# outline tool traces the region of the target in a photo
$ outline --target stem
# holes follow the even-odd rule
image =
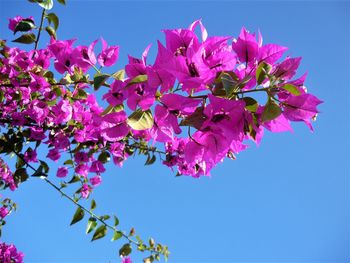
[[[114,231],[118,231],[116,228],[117,227],[112,226],[102,219],[97,215],[91,211],[80,204],[71,197],[64,192],[56,185],[50,180],[46,177],[43,177],[43,181],[44,180],[55,189],[59,192],[60,192],[62,196],[63,196],[72,202],[86,212],[92,217],[94,218],[103,224],[108,228]],[[124,238],[126,238],[129,242],[134,244],[138,246],[140,245],[138,242],[133,240],[123,232],[119,231],[122,234]]]
[[[114,231],[117,231],[121,233],[123,237],[127,239],[129,243],[131,243],[137,246],[141,245],[142,244],[132,239],[127,235],[124,232],[120,231],[115,227],[111,225],[104,220],[99,216],[94,213],[80,204],[71,197],[64,192],[55,184],[50,180],[47,178],[49,174],[43,173],[42,173],[40,177],[40,178],[46,182],[62,195],[62,196],[66,198],[79,207],[84,211],[107,227],[108,228]],[[38,172],[38,169],[34,168],[31,164],[24,160],[23,156],[13,149],[13,151],[17,157],[21,158],[24,163],[36,173]],[[150,248],[149,251],[152,253],[160,253],[154,249]]]
[[[37,36],[35,41],[35,45],[34,50],[36,50],[37,49],[40,37],[43,25],[43,21],[45,16],[45,10],[44,7],[42,12],[40,24]]]

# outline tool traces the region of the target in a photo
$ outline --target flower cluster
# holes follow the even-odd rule
[[[0,158],[0,185],[1,187],[3,186],[11,188],[9,189],[13,191],[17,188],[17,187],[15,183],[13,175],[10,169],[6,163]],[[1,218],[1,214],[0,216]]]
[[[17,157],[14,174],[0,157],[0,187],[14,190],[29,177],[27,168],[34,170],[33,176],[47,177],[50,165],[39,157],[38,152],[59,165],[55,175],[62,180],[58,192],[69,184],[80,183],[73,200],[87,199],[95,187],[101,184],[106,163],[112,160],[115,165],[122,166],[127,158],[137,153],[147,156],[146,165],[154,163],[159,153],[163,164],[169,167],[179,175],[188,175],[196,178],[209,175],[212,169],[226,158],[235,159],[237,154],[248,147],[249,139],[259,145],[266,129],[272,132],[292,131],[291,122],[302,121],[312,130],[311,121],[315,119],[318,112],[317,106],[323,101],[308,93],[304,84],[307,74],[294,78],[302,58],[285,56],[287,48],[276,44],[264,44],[260,32],[257,36],[243,28],[237,38],[226,36],[210,36],[200,19],[185,28],[164,30],[165,43],[158,41],[155,61],[151,64],[147,58],[152,46],[146,48],[140,58],[129,56],[127,66],[113,74],[103,73],[104,67],[113,67],[119,58],[119,46],[110,45],[103,39],[94,41],[89,45],[75,45],[76,40],[58,40],[55,31],[58,26],[58,18],[54,13],[46,14],[44,10],[39,30],[45,17],[54,28],[49,26],[45,29],[51,35],[50,43],[42,49],[37,49],[39,39],[32,33],[26,33],[13,41],[28,44],[35,43],[34,49],[29,51],[7,45],[6,41],[0,39],[0,126],[2,130],[0,137],[0,154],[12,154]],[[96,217],[103,224],[96,229],[92,241],[106,236],[107,226],[114,231],[113,240],[134,235],[134,229],[127,235],[116,229],[119,221],[115,216],[114,228],[104,223],[110,216],[90,217],[88,225],[88,233],[97,227]],[[9,20],[9,29],[15,33],[32,31],[37,28],[33,17],[25,18],[18,16]],[[162,254],[167,257],[169,253],[166,246],[155,244],[151,238],[148,246],[137,239],[138,250],[153,252],[144,262],[152,262]],[[22,262],[23,256],[14,246],[0,243],[0,262]],[[0,211],[0,223],[17,206],[9,199],[4,199]],[[131,244],[127,243],[119,251],[123,262],[130,263]],[[80,205],[70,224],[78,223],[85,215]],[[37,3],[46,9],[52,0]],[[105,89],[100,101],[97,91]],[[97,205],[93,199],[90,211]],[[95,46],[102,45],[99,53]],[[195,34],[199,26],[200,35]]]
[[[22,263],[23,261],[24,256],[22,252],[18,251],[14,245],[1,242],[0,245],[0,262],[7,263]]]
[[[288,48],[274,44],[263,45],[261,34],[257,37],[243,28],[237,39],[220,36],[209,37],[201,21],[197,20],[186,29],[164,30],[166,44],[158,43],[158,52],[154,64],[147,63],[149,45],[140,58],[129,56],[129,61],[124,70],[111,74],[102,73],[99,68],[114,66],[118,58],[119,46],[110,46],[101,38],[102,50],[98,55],[94,52],[98,39],[88,46],[74,46],[75,40],[51,40],[47,48],[27,52],[16,47],[10,48],[2,41],[0,80],[0,123],[10,129],[26,128],[21,132],[22,140],[36,143],[35,147],[21,148],[26,163],[39,162],[36,151],[42,141],[48,148],[47,158],[57,162],[61,159],[62,153],[67,152],[72,156],[57,170],[57,176],[64,179],[68,174],[68,167],[74,168],[75,175],[82,183],[80,192],[84,199],[88,197],[92,189],[102,182],[101,174],[105,171],[104,164],[111,159],[119,166],[137,150],[147,155],[149,164],[153,162],[156,152],[165,154],[164,164],[175,169],[178,174],[196,177],[210,174],[211,169],[226,157],[232,158],[247,147],[245,140],[260,142],[265,129],[275,132],[292,130],[290,121],[304,121],[312,130],[311,121],[318,113],[317,106],[321,101],[307,92],[304,83],[306,75],[293,80],[302,58],[286,57],[280,61]],[[2,161],[1,177],[13,190],[16,186],[11,179],[9,170]],[[96,98],[94,92],[102,86],[108,88],[102,98],[110,105],[103,108]],[[249,95],[264,92],[267,100],[262,104]],[[97,71],[92,81],[86,73],[93,68]],[[50,68],[51,64],[62,77],[57,78]],[[200,39],[195,33],[195,29],[199,24],[201,31]],[[14,21],[22,21],[16,17],[8,27],[13,28]],[[161,145],[165,145],[163,152],[155,149]],[[94,91],[89,90],[93,85]]]

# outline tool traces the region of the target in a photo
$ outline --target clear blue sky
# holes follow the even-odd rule
[[[195,20],[201,17],[210,35],[238,35],[241,27],[245,26],[251,31],[261,30],[265,43],[275,43],[290,47],[289,54],[303,57],[299,73],[309,72],[306,84],[308,90],[326,102],[319,107],[321,111],[312,134],[304,124],[293,125],[295,133],[267,134],[258,148],[254,146],[239,155],[236,161],[226,161],[213,170],[211,178],[193,179],[189,177],[175,178],[173,173],[159,163],[150,167],[143,167],[143,158],[130,159],[122,169],[109,166],[109,171],[103,176],[104,183],[95,191],[94,196],[98,203],[98,213],[116,213],[120,218],[122,228],[135,227],[138,233],[147,238],[152,235],[155,239],[168,245],[172,253],[169,262],[177,263],[206,262],[350,262],[349,245],[349,88],[350,56],[349,29],[350,2],[322,1],[267,2],[259,1],[236,2],[232,1],[160,1],[148,2],[126,1],[77,1],[67,0],[67,8],[56,5],[53,9],[62,21],[57,35],[62,39],[77,38],[79,44],[88,44],[102,35],[108,42],[122,46],[118,68],[126,63],[127,53],[138,57],[149,43],[155,44],[150,53],[153,58],[156,51],[156,39],[164,39],[160,29],[186,27]],[[8,193],[19,205],[18,213],[10,216],[3,235],[4,241],[15,243],[26,255],[25,262],[33,263],[50,262],[119,262],[117,256],[119,246],[106,239],[91,243],[90,238],[84,234],[85,224],[69,225],[75,207],[39,179],[33,178],[13,194]],[[39,21],[40,9],[24,0],[0,1],[0,38],[13,39],[7,30],[7,18],[17,15],[27,16],[32,15]],[[134,255],[134,262],[141,262],[140,258]]]

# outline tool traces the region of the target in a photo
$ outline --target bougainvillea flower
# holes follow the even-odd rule
[[[92,66],[96,64],[96,58],[95,54],[93,50],[98,41],[99,40],[95,40],[88,46],[90,47],[83,46],[79,46],[74,49],[74,52],[77,57],[77,65],[85,72]]]
[[[198,172],[192,176],[197,177],[201,175],[209,175],[211,169],[219,162],[225,157],[229,149],[230,144],[228,144],[227,138],[222,134],[215,132],[206,132],[196,131],[192,136],[192,138],[187,144],[185,148],[185,159],[187,163],[193,166],[198,166]]]
[[[196,109],[199,104],[201,103],[201,99],[193,99],[177,94],[164,94],[161,98],[161,100],[162,104],[166,106],[168,110],[177,113],[177,114],[188,115],[192,114]]]
[[[282,57],[284,53],[288,48],[286,47],[274,44],[267,44],[263,46],[259,49],[258,59],[257,57],[259,63],[263,61],[267,63],[273,64],[274,63]]]
[[[283,114],[288,120],[295,121],[303,121],[312,131],[313,129],[311,123],[311,119],[315,117],[319,111],[317,110],[317,106],[323,102],[311,94],[303,94],[298,96],[291,95],[282,103],[284,110]]]
[[[295,75],[300,63],[302,58],[300,57],[296,57],[298,58],[287,58],[277,66],[274,72],[274,74],[275,76],[284,80],[288,80],[292,78]]]
[[[0,245],[0,262],[7,263],[23,263],[24,255],[22,252],[18,251],[16,247],[14,245],[10,244],[9,245],[5,243],[1,242]]]
[[[56,176],[60,178],[66,177],[68,174],[68,168],[64,166],[62,167],[60,167],[58,168]]]
[[[126,98],[125,97],[124,92],[125,94],[124,88],[125,90],[126,83],[120,80],[115,80],[111,85],[109,91],[105,94],[103,95],[103,99],[105,99],[110,105],[114,106],[121,105]]]
[[[98,55],[97,59],[100,65],[102,66],[106,66],[108,67],[113,65],[117,60],[119,56],[119,46],[108,46],[107,42],[102,38],[101,37],[102,47],[102,52]]]
[[[181,133],[181,130],[178,124],[178,120],[176,115],[163,106],[157,105],[155,109],[154,120],[154,124],[151,130],[150,129],[150,133],[152,137],[155,141],[164,142],[170,141],[173,140],[173,135],[175,131],[176,135]]]
[[[72,46],[75,41],[75,39],[63,41],[51,38],[51,40],[50,44],[48,48],[56,59],[54,64],[55,68],[58,72],[62,74],[67,71],[70,73],[74,73],[74,65],[76,64],[77,60],[76,54],[73,52],[73,48]]]
[[[243,27],[239,36],[238,39],[234,39],[233,43],[232,44],[232,49],[234,50],[238,57],[240,62],[242,63],[246,62],[248,63],[253,61],[257,57],[259,50],[259,43],[256,39],[255,34],[250,33]]]
[[[129,129],[126,123],[127,116],[125,112],[124,111],[120,111],[118,112],[110,113],[104,116],[100,125],[98,128],[98,130],[101,136],[106,140],[112,142],[118,141],[122,139],[128,134],[129,130]]]

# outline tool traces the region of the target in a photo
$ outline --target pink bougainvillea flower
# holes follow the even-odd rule
[[[110,141],[113,142],[118,141],[122,139],[128,134],[129,130],[129,129],[126,123],[127,116],[125,112],[121,111],[119,112],[110,113],[104,116],[100,125],[98,128],[100,134],[106,141]]]
[[[51,115],[53,123],[57,124],[61,124],[66,122],[70,120],[72,117],[72,109],[73,109],[68,100],[60,100],[57,104],[52,107],[51,106],[52,117]]]
[[[1,207],[0,210],[0,219],[4,219],[9,213],[9,210],[5,207]]]
[[[147,71],[148,78],[148,82],[150,86],[155,87],[161,86],[161,94],[167,91],[173,87],[176,79],[174,75],[170,73],[167,69],[175,68],[175,62],[173,58],[173,54],[162,45],[160,41],[157,41],[158,45],[158,51],[156,59],[154,64],[152,68],[148,68]]]
[[[93,172],[99,174],[105,172],[105,168],[102,162],[101,162],[97,160],[95,161],[93,161],[89,170],[89,172]]]
[[[46,157],[54,161],[58,161],[59,160],[61,156],[60,152],[56,149],[50,149],[49,152]]]
[[[200,27],[202,40],[203,42],[206,41],[207,37],[208,37],[208,33],[206,29],[202,23],[201,19],[199,19],[195,21],[189,26],[189,31],[190,29],[193,33],[194,31],[198,24]]]
[[[90,178],[89,180],[92,186],[96,187],[96,186],[100,185],[102,181],[102,177],[100,175],[96,175],[96,176]]]
[[[79,46],[75,48],[74,52],[77,57],[77,65],[85,72],[92,66],[96,64],[96,58],[95,54],[93,50],[98,41],[99,40],[95,40],[88,46],[90,47],[84,46]]]
[[[282,57],[284,53],[288,48],[286,47],[274,44],[266,44],[259,49],[258,60],[259,63],[263,61],[267,63],[273,64],[274,63]]]
[[[75,172],[80,175],[84,177],[88,177],[87,176],[89,172],[89,168],[90,168],[87,164],[83,163],[79,164],[78,164],[75,169]]]
[[[302,58],[300,57],[294,58],[290,58],[288,57],[276,67],[275,71],[273,72],[274,76],[275,76],[284,80],[288,80],[292,78],[295,75],[300,63]]]
[[[31,139],[40,141],[45,139],[46,137],[45,133],[43,129],[38,127],[31,127],[29,128],[30,132],[30,137]]]
[[[111,84],[110,89],[107,93],[103,95],[103,99],[107,100],[108,103],[113,106],[121,105],[126,98],[124,94],[125,93],[125,89],[126,83],[120,80],[116,80]]]
[[[264,122],[262,124],[264,127],[272,132],[281,132],[290,131],[292,132],[293,130],[290,124],[290,121],[282,114],[275,119],[270,121]]]
[[[166,108],[162,106],[158,105],[157,105],[155,109],[154,120],[154,124],[150,131],[150,133],[152,137],[155,141],[164,142],[170,141],[173,140],[173,133],[180,134],[181,130],[178,124],[178,120],[176,115],[172,113]]]
[[[11,244],[9,245],[5,243],[1,242],[0,243],[0,262],[5,263],[23,263],[24,255],[22,252],[18,251],[16,247],[15,246]]]
[[[132,263],[132,261],[130,257],[128,256],[126,257],[121,257],[122,261],[122,263]]]
[[[237,40],[235,38],[232,44],[232,48],[235,52],[237,54],[238,58],[241,63],[245,63],[253,62],[256,58],[258,54],[259,50],[259,43],[256,39],[255,34],[250,33],[243,27]]]
[[[77,61],[77,57],[72,46],[75,41],[75,39],[71,40],[55,40],[51,37],[51,42],[48,48],[51,52],[55,58],[55,61],[54,66],[57,71],[62,74],[67,71],[70,73],[74,73],[74,66],[76,65]]]
[[[190,175],[195,177],[199,177],[201,175],[209,175],[212,168],[225,157],[229,149],[230,144],[228,144],[227,138],[223,135],[219,133],[213,132],[205,132],[197,131],[192,135],[192,139],[188,142],[185,148],[185,159],[187,163],[194,167],[197,167],[195,173]]]
[[[30,162],[38,162],[37,155],[36,151],[31,148],[27,148],[29,149],[25,152],[24,156],[24,160],[29,163]]]
[[[220,98],[212,95],[209,95],[210,104],[204,109],[204,113],[206,118],[201,128],[202,130],[209,129],[213,131],[220,131],[229,140],[240,138],[242,138],[243,134],[244,118],[243,120],[245,103],[242,101],[229,100],[224,98]]]
[[[91,192],[92,188],[87,184],[83,184],[80,190],[80,193],[83,198],[86,199],[88,198]]]
[[[68,168],[66,167],[59,167],[57,171],[57,172],[56,176],[60,178],[66,177],[68,174]]]
[[[290,95],[282,104],[284,109],[283,114],[288,120],[295,121],[303,121],[312,131],[313,129],[311,124],[311,120],[316,116],[319,111],[317,110],[317,106],[323,102],[313,95],[311,94],[303,94],[298,96]]]
[[[101,37],[102,47],[102,52],[98,55],[97,59],[100,65],[103,66],[107,66],[107,67],[111,66],[117,61],[119,54],[119,46],[108,46],[107,42],[102,38]]]

